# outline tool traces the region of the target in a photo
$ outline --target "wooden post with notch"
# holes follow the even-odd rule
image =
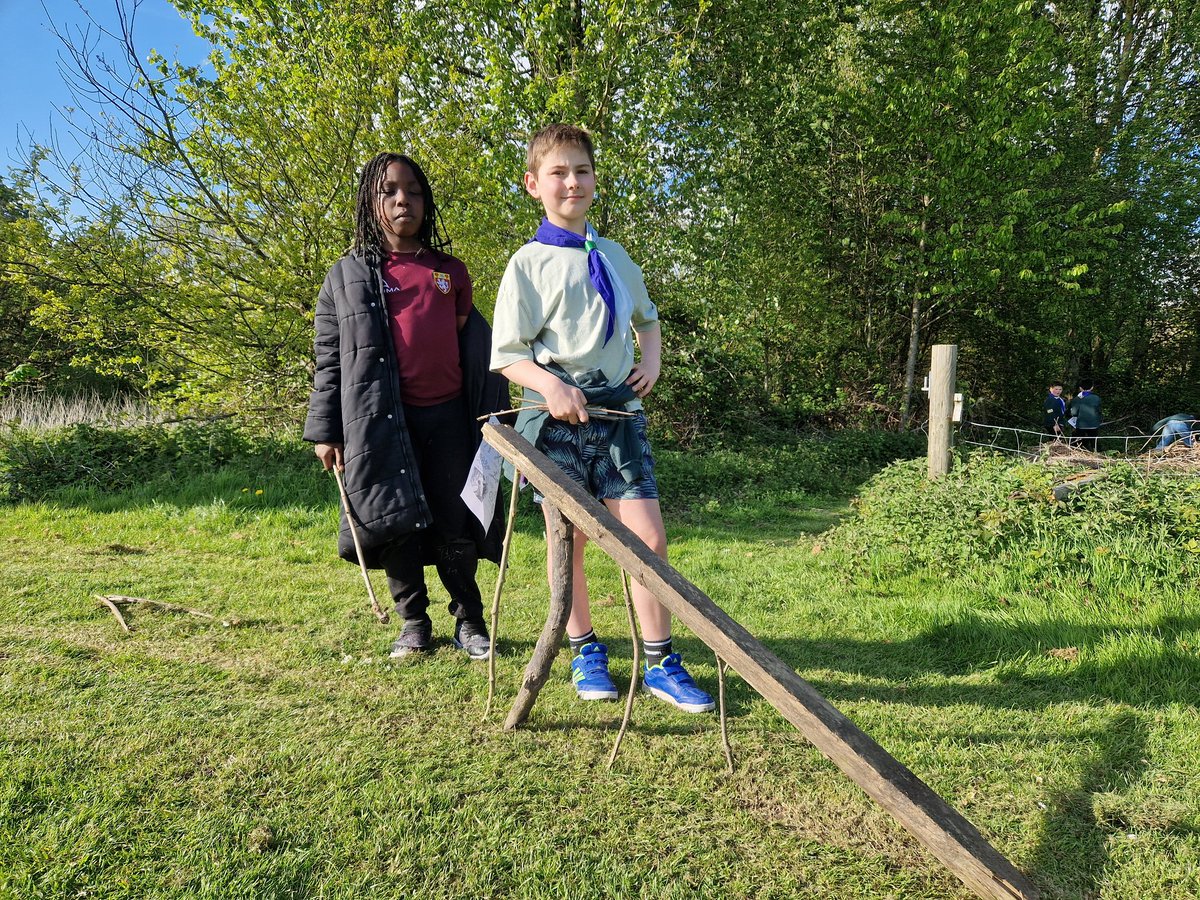
[[[483,437],[523,474],[541,494],[632,577],[638,581],[840,769],[878,803],[978,896],[992,900],[1040,897],[1038,890],[963,816],[834,707],[826,699],[697,588],[651,551],[638,537],[509,426],[485,424]]]
[[[929,383],[928,468],[928,478],[932,480],[947,474],[950,468],[950,454],[952,439],[952,417],[954,413],[957,345],[940,344],[933,347]]]
[[[549,675],[552,664],[558,653],[571,608],[572,596],[572,560],[574,531],[571,523],[549,499],[542,504],[547,522],[547,540],[551,578],[549,611],[547,620],[526,669],[521,687],[504,724],[504,731],[513,730],[525,721]]]

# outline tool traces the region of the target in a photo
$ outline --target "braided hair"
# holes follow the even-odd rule
[[[424,214],[416,237],[422,247],[438,253],[449,252],[452,245],[447,235],[427,177],[420,166],[408,156],[382,151],[366,163],[360,174],[355,203],[355,231],[352,250],[366,257],[368,263],[377,264],[381,258],[384,245],[384,236],[379,217],[379,197],[388,167],[393,163],[403,163],[411,169],[421,188],[424,199]]]

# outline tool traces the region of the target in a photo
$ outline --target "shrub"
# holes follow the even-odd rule
[[[982,562],[996,562],[1013,578],[1078,576],[1084,580],[1121,571],[1134,578],[1167,579],[1200,571],[1200,476],[1172,472],[1148,473],[1127,462],[1106,466],[1100,479],[1081,487],[1065,500],[1056,500],[1051,487],[1065,471],[983,450],[958,459],[948,475],[936,481],[927,480],[924,460],[898,461],[875,476],[852,503],[857,515],[829,532],[827,546],[844,549],[877,569],[896,574],[926,569],[944,573]]]
[[[767,494],[799,491],[822,496],[843,496],[851,493],[880,468],[894,460],[923,452],[925,436],[892,432],[851,430],[803,436],[774,432],[712,438],[704,445],[680,451],[663,450],[657,454],[663,478],[675,486],[665,500],[673,506],[679,507],[710,497],[719,497],[724,500],[757,499]]]
[[[82,424],[52,430],[11,428],[0,434],[0,497],[12,501],[41,500],[66,487],[88,487],[104,492],[115,492],[161,478],[176,479],[211,471],[235,460],[255,459],[275,463],[311,464],[311,450],[295,436],[253,432],[227,421],[170,425],[146,425],[104,428]]]

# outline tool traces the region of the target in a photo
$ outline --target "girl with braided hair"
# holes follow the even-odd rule
[[[455,620],[454,643],[473,659],[486,659],[491,647],[475,572],[480,554],[498,560],[495,538],[490,542],[459,496],[480,438],[474,416],[507,406],[507,383],[487,376],[490,329],[472,304],[472,285],[465,265],[449,253],[449,245],[427,176],[414,160],[396,153],[379,153],[361,170],[356,200],[354,246],[330,269],[318,297],[315,319],[316,369],[304,435],[325,468],[344,471],[347,494],[359,531],[365,565],[385,569],[397,612],[405,624],[391,651],[394,658],[429,650],[433,640],[424,566],[432,563],[450,597],[449,611]],[[341,557],[358,562],[345,511],[338,545]]]

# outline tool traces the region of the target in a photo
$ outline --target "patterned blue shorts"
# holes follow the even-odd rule
[[[542,451],[587,492],[597,499],[657,499],[659,494],[654,472],[654,462],[650,445],[646,434],[646,418],[640,410],[636,416],[628,421],[628,427],[635,428],[642,450],[642,477],[632,483],[627,483],[610,456],[610,440],[615,421],[591,417],[586,424],[575,425],[551,419],[542,433]]]

